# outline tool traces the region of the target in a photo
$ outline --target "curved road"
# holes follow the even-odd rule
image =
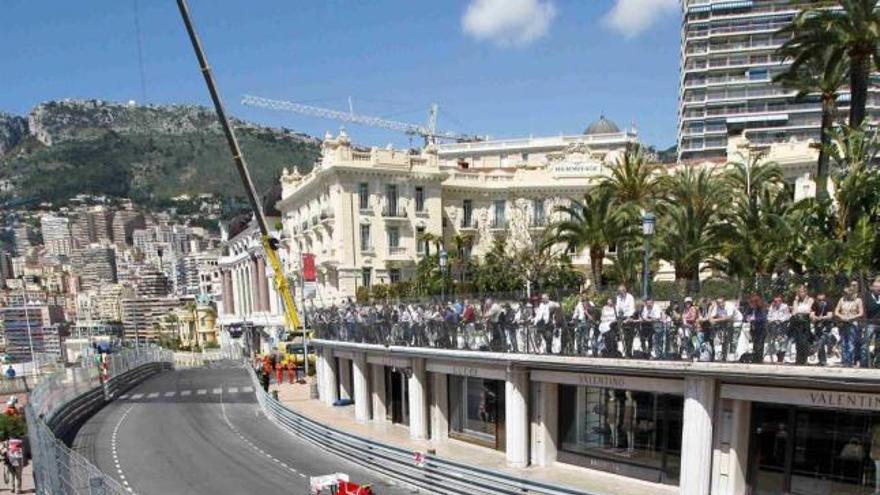
[[[407,488],[393,485],[344,460],[324,452],[282,430],[265,418],[256,400],[251,381],[245,370],[237,365],[219,363],[210,368],[163,372],[135,387],[100,411],[83,425],[73,442],[73,447],[91,460],[104,472],[114,476],[135,494],[242,494],[253,493],[306,495],[309,477],[344,471],[356,482],[371,483],[377,495],[399,495],[411,493]]]

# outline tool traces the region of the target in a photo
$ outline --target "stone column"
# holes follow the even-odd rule
[[[371,372],[371,391],[372,401],[373,421],[382,422],[386,422],[387,404],[385,384],[385,366],[378,364],[370,364]]]
[[[322,402],[325,400],[324,393],[325,395],[324,386],[326,380],[324,373],[326,364],[323,352],[319,349],[316,349],[315,378],[317,384],[318,398]]]
[[[332,406],[334,402],[338,399],[337,376],[337,372],[335,360],[331,348],[326,347],[322,349],[325,366],[323,375],[325,380],[322,390],[324,390],[322,397],[325,403]]]
[[[257,291],[259,298],[258,308],[262,311],[268,312],[270,311],[268,279],[266,273],[266,260],[262,257],[258,257],[257,260],[258,284]]]
[[[251,313],[259,311],[259,296],[258,292],[259,282],[259,277],[257,267],[257,263],[255,259],[251,259],[249,263],[250,276],[249,293],[249,312]]]
[[[508,371],[505,387],[506,452],[508,465],[515,467],[524,467],[528,464],[529,456],[529,443],[528,390],[528,372],[522,369],[514,368]]]
[[[428,419],[426,389],[426,371],[424,358],[412,358],[412,374],[408,381],[409,395],[410,431],[411,438],[416,439],[427,439]]]
[[[713,444],[713,425],[715,398],[715,380],[710,378],[694,377],[687,377],[685,381],[681,469],[680,480],[680,494],[685,495],[709,495],[711,484]]]
[[[546,382],[532,382],[531,386],[537,388],[537,401],[535,405],[535,418],[532,424],[534,429],[533,436],[533,459],[536,464],[543,467],[550,466],[555,462],[557,454],[558,412],[558,384]]]
[[[448,414],[448,375],[444,373],[431,372],[432,388],[432,397],[430,410],[431,414],[431,440],[436,441],[442,441],[448,438],[449,423]]]
[[[340,398],[353,400],[352,373],[351,366],[352,368],[352,361],[344,358],[338,358],[338,365]]]
[[[714,455],[713,460],[712,493],[720,495],[745,495],[747,491],[746,479],[748,463],[751,417],[751,401],[732,399],[720,400],[717,413]]]
[[[360,352],[355,354],[355,358],[352,362],[353,368],[355,417],[358,422],[366,422],[370,420],[370,407],[371,397],[369,391],[369,384],[367,376],[367,370],[366,353]]]

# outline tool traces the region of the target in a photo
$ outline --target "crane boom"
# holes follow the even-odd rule
[[[274,272],[276,289],[282,297],[286,323],[293,334],[300,325],[300,319],[277,253],[278,241],[271,237],[267,221],[261,204],[259,200],[245,160],[236,137],[234,129],[230,124],[200,40],[194,27],[186,0],[177,0],[178,7],[215,109],[228,143],[233,160],[241,179],[261,235],[261,239],[266,257]],[[303,324],[304,353],[303,353],[305,373],[308,377],[308,359],[306,329]]]
[[[308,105],[284,100],[279,100],[245,94],[240,102],[245,105],[281,111],[286,111],[305,115],[372,127],[377,127],[424,137],[428,141],[433,141],[438,139],[460,141],[477,141],[482,139],[478,136],[468,135],[435,130],[437,105],[432,105],[428,126],[386,119],[380,117],[358,114],[351,111],[352,106],[349,100],[349,112]]]

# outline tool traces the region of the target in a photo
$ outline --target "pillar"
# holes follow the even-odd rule
[[[315,378],[317,385],[318,399],[323,402],[325,398],[324,396],[325,392],[323,388],[326,380],[324,374],[326,364],[323,352],[319,349],[316,349]]]
[[[345,399],[354,399],[352,383],[352,361],[348,359],[340,358],[338,360],[339,388],[340,398]]]
[[[370,409],[371,397],[369,391],[369,384],[367,374],[367,370],[366,353],[360,352],[355,354],[355,358],[352,362],[353,370],[355,414],[356,421],[361,422],[366,422],[370,420]]]
[[[385,422],[387,414],[387,403],[385,383],[385,366],[378,364],[371,364],[371,390],[372,404],[373,420],[379,422]]]
[[[532,382],[531,386],[537,389],[535,395],[536,403],[532,405],[535,409],[533,424],[533,462],[539,466],[545,467],[551,465],[555,462],[557,454],[558,412],[558,384],[546,382]]]
[[[685,380],[681,468],[680,483],[680,494],[685,495],[709,495],[711,483],[713,447],[713,424],[715,397],[715,379],[699,377],[687,377]]]
[[[714,456],[713,460],[712,493],[720,495],[745,495],[747,491],[746,474],[747,476],[751,420],[751,401],[732,399],[726,399],[719,402],[719,409],[717,413]]]
[[[427,439],[428,420],[426,389],[426,370],[424,358],[413,358],[411,366],[412,373],[408,380],[409,396],[410,428],[410,436],[414,439]]]
[[[524,467],[528,464],[529,454],[529,421],[527,404],[529,395],[528,390],[529,381],[527,371],[519,368],[508,369],[505,387],[506,452],[508,465],[515,467]]]
[[[266,259],[260,256],[257,260],[257,272],[258,278],[257,293],[259,301],[258,306],[259,310],[267,312],[270,311],[268,279],[266,273]]]
[[[448,375],[444,373],[437,373],[431,372],[432,396],[430,411],[431,417],[431,440],[436,441],[442,441],[447,439],[449,427],[448,410]]]
[[[332,406],[334,402],[338,399],[337,386],[337,372],[335,360],[331,348],[327,347],[322,349],[322,354],[325,366],[323,375],[325,379],[322,389],[325,392],[321,395],[325,403]]]
[[[258,293],[259,279],[257,267],[257,263],[255,259],[251,259],[248,265],[249,267],[249,282],[248,289],[249,309],[248,313],[253,313],[259,311],[258,304],[259,300]]]

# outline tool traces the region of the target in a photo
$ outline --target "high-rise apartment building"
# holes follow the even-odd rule
[[[787,68],[775,51],[787,40],[776,32],[791,22],[800,9],[789,0],[758,0],[736,1],[706,0],[683,0],[681,67],[679,102],[678,149],[680,160],[725,158],[728,135],[744,133],[751,143],[759,145],[813,139],[818,140],[822,104],[817,97],[795,102],[795,94],[772,82],[773,77]],[[868,116],[875,122],[880,112],[880,93],[872,89],[868,98]],[[838,101],[840,118],[845,118],[848,111],[849,95],[845,86]]]
[[[58,256],[65,256],[70,255],[72,239],[70,231],[69,222],[68,218],[50,214],[46,214],[41,217],[41,228],[44,245],[48,254]]]
[[[81,255],[81,264],[78,268],[81,276],[81,282],[83,290],[93,290],[98,288],[107,283],[115,283],[117,280],[117,274],[115,256],[115,252],[112,248],[94,245],[85,249]]]

